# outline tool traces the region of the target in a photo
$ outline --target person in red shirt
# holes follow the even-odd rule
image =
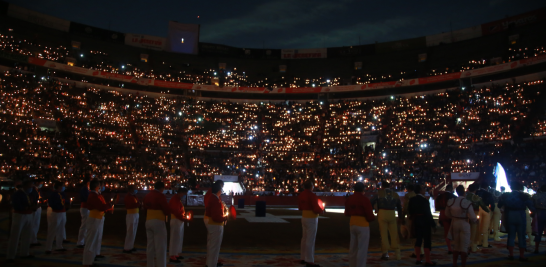
[[[154,186],[154,189],[144,197],[143,205],[147,212],[146,224],[147,244],[147,266],[151,267],[155,266],[160,267],[166,266],[167,242],[167,232],[165,222],[166,218],[170,213],[170,209],[166,197],[163,193],[165,186],[163,182],[157,181]]]
[[[213,195],[212,190],[208,190],[204,197],[204,201],[205,209],[209,201],[211,196]],[[216,180],[213,185],[214,187],[214,184],[218,184],[223,190],[224,182],[221,180]],[[209,217],[208,218],[205,214],[204,219],[205,224],[207,227],[208,223]]]
[[[124,201],[125,207],[127,211],[126,218],[126,223],[127,229],[125,242],[124,246],[123,253],[131,253],[135,251],[134,244],[135,239],[138,226],[139,218],[139,209],[141,205],[140,201],[136,196],[138,191],[135,185],[129,185],[128,188],[128,192],[125,197]]]
[[[104,216],[105,212],[113,211],[113,205],[105,201],[104,197],[100,194],[101,190],[100,181],[95,179],[90,182],[90,190],[86,205],[89,211],[89,215],[86,221],[86,226],[87,232],[85,238],[85,242],[83,254],[83,266],[92,266],[94,261],[101,246],[102,235],[102,231],[101,227],[104,222]]]
[[[371,202],[364,194],[365,185],[361,182],[359,182],[354,185],[354,194],[348,197],[345,204],[345,215],[350,217],[350,241],[349,264],[350,267],[365,267],[366,265],[369,242],[370,236],[369,223],[374,220],[373,209]]]
[[[186,195],[188,190],[185,188],[179,188],[176,195],[171,198],[169,202],[169,206],[171,211],[170,230],[169,254],[171,263],[180,263],[180,259],[184,259],[184,257],[178,255],[182,252],[182,250],[184,231],[185,211],[183,203],[183,199]]]
[[[218,261],[219,254],[223,236],[224,227],[224,223],[227,219],[227,214],[224,214],[224,207],[222,202],[220,198],[222,191],[222,186],[218,183],[214,183],[212,189],[212,194],[208,202],[206,207],[205,216],[208,216],[210,218],[207,225],[208,234],[207,237],[207,265],[212,267],[221,265]]]
[[[318,266],[320,265],[314,263],[314,259],[315,241],[318,223],[319,214],[324,213],[323,207],[320,207],[318,203],[318,197],[313,192],[314,185],[312,180],[308,180],[304,182],[303,186],[305,190],[298,195],[298,207],[302,212],[302,221],[303,235],[301,241],[301,263],[309,267]]]
[[[447,205],[448,200],[457,197],[453,193],[453,186],[450,184],[446,186],[445,191],[442,191],[435,200],[435,207],[436,211],[439,211],[439,224],[443,226],[444,232],[444,238],[446,242],[448,250],[448,255],[453,253],[451,244],[451,240],[448,237],[448,235],[452,220],[446,216],[445,212]]]

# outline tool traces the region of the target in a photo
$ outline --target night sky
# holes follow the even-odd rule
[[[390,0],[374,1],[338,0],[280,0],[262,1],[258,0],[226,1],[210,1],[157,0],[153,1],[135,0],[96,0],[92,1],[70,0],[7,0],[7,2],[60,18],[111,30],[127,33],[145,34],[166,37],[168,20],[184,23],[195,23],[201,25],[200,41],[247,48],[309,48],[345,46],[397,40],[446,32],[450,30],[450,23],[453,30],[469,27],[515,15],[546,6],[545,0],[471,0],[449,1],[443,0],[429,1],[423,0],[401,1]]]

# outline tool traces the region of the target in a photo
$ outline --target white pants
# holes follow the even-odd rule
[[[99,227],[98,240],[98,241],[95,246],[95,251],[96,255],[101,255],[101,247],[103,235],[104,222],[105,220],[104,215],[103,217],[100,221]]]
[[[170,225],[170,233],[169,252],[169,256],[177,256],[182,252],[184,233],[184,222],[176,218],[171,218]]]
[[[167,234],[165,222],[162,220],[152,219],[146,221],[147,247],[147,267],[166,267],[167,242]]]
[[[48,224],[49,225],[51,218],[51,214],[53,213],[52,208],[48,206],[46,212],[46,216]]]
[[[208,229],[207,242],[207,253],[206,266],[216,266],[218,262],[219,254],[223,237],[224,225],[214,225],[208,224],[207,229]]]
[[[309,263],[314,263],[314,257],[315,243],[316,235],[318,224],[318,218],[302,218],[302,223],[303,233],[301,241],[301,259]]]
[[[454,251],[462,252],[466,253],[470,244],[471,227],[468,221],[464,219],[460,219],[454,218],[451,224],[451,232],[452,234]]]
[[[369,245],[370,233],[369,227],[364,227],[353,225],[350,228],[350,241],[349,264],[350,267],[366,267],[368,249]]]
[[[96,256],[97,246],[100,248],[101,244],[100,240],[103,238],[98,234],[103,235],[100,229],[105,219],[98,219],[89,217],[86,221],[86,228],[87,230],[85,238],[85,245],[83,253],[83,265],[92,265]]]
[[[36,211],[33,214],[32,222],[31,227],[32,227],[31,238],[31,244],[38,243],[37,236],[39,230],[41,219],[42,208],[40,207],[38,207]]]
[[[124,246],[124,250],[130,250],[134,248],[134,244],[138,226],[139,218],[139,213],[136,213],[132,214],[127,214],[126,217],[126,226],[127,228],[125,242]]]
[[[79,231],[77,243],[76,245],[84,245],[85,243],[85,237],[87,232],[86,223],[87,219],[89,215],[89,210],[86,208],[80,208],[81,220],[81,225]]]
[[[51,251],[53,246],[54,239],[56,244],[56,249],[62,249],[63,239],[63,235],[65,227],[66,221],[66,212],[51,212],[50,219],[48,223],[48,229],[46,245],[46,251]]]
[[[29,255],[31,236],[31,226],[33,214],[25,214],[13,213],[12,219],[12,223],[10,233],[10,237],[8,243],[7,255],[7,259],[15,259],[16,254],[19,243],[19,239],[21,238],[21,253],[24,257]]]

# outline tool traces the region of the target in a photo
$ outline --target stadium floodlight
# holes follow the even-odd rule
[[[511,192],[511,190],[508,184],[508,183],[505,171],[504,169],[500,163],[497,163],[497,164],[494,170],[494,175],[496,178],[496,190],[500,192],[501,190],[501,186],[505,188],[505,192]]]

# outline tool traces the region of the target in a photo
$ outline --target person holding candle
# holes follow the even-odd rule
[[[382,255],[381,260],[388,260],[389,258],[388,252],[389,248],[389,233],[391,238],[391,243],[390,247],[395,251],[395,256],[397,260],[401,260],[397,222],[395,211],[397,209],[399,216],[399,223],[403,217],[401,203],[397,193],[390,189],[390,184],[386,181],[382,182],[382,187],[371,200],[372,207],[377,204],[377,210],[381,239]]]
[[[37,206],[32,202],[29,195],[32,190],[32,185],[31,181],[25,181],[20,189],[19,189],[12,195],[11,199],[13,210],[12,222],[9,240],[8,242],[6,258],[7,258],[7,263],[13,263],[18,249],[19,242],[21,242],[21,253],[24,258],[31,258],[35,257],[30,254],[31,229],[33,213]]]
[[[320,265],[314,263],[314,259],[315,241],[318,224],[318,215],[323,213],[323,207],[320,207],[318,203],[318,197],[313,192],[314,185],[312,180],[306,180],[303,184],[304,190],[298,195],[298,207],[302,212],[302,227],[303,233],[301,243],[300,259],[302,264],[305,264],[309,267],[318,266]]]
[[[180,259],[184,259],[185,258],[179,255],[182,251],[182,249],[184,234],[185,211],[183,203],[183,199],[186,195],[188,190],[185,188],[180,188],[177,190],[177,194],[172,197],[169,202],[169,206],[171,211],[170,227],[170,231],[169,254],[171,263],[180,263]]]
[[[31,243],[31,247],[38,246],[42,244],[38,242],[37,237],[41,220],[41,217],[42,209],[40,204],[42,200],[41,197],[40,191],[43,185],[43,181],[42,179],[39,179],[35,180],[32,192],[30,193],[31,201],[35,204],[37,208],[35,212],[34,210],[32,222]]]
[[[83,266],[91,266],[96,259],[97,253],[100,249],[102,238],[102,234],[101,225],[103,225],[105,212],[112,211],[113,209],[113,205],[107,202],[101,194],[101,182],[97,179],[93,179],[90,183],[90,190],[86,205],[89,210],[89,215],[86,221],[86,226],[87,232],[85,238],[85,243],[83,255]]]
[[[124,202],[127,213],[126,216],[126,236],[124,246],[123,253],[131,253],[135,251],[134,244],[135,239],[137,231],[139,219],[139,214],[140,202],[136,195],[138,192],[135,185],[128,185],[128,192],[125,197]]]
[[[477,233],[475,242],[480,246],[482,246],[485,248],[491,248],[492,246],[488,244],[489,232],[489,228],[491,219],[491,215],[495,209],[495,201],[492,194],[488,191],[489,187],[488,183],[484,181],[480,185],[480,189],[476,193],[477,196],[481,197],[484,203],[488,208],[491,212],[487,211],[480,207],[479,210],[479,218],[482,218],[479,222],[478,233]]]
[[[369,223],[375,219],[373,213],[373,207],[369,199],[363,195],[365,186],[362,182],[357,182],[354,186],[354,194],[348,197],[345,204],[345,215],[350,217],[350,241],[349,264],[350,267],[366,267],[368,249],[370,236]]]
[[[63,241],[63,234],[65,230],[66,220],[66,212],[70,205],[70,201],[66,197],[65,192],[64,194],[65,187],[62,182],[57,181],[54,185],[54,190],[50,195],[48,201],[49,205],[52,209],[52,213],[50,219],[48,223],[48,231],[46,243],[46,254],[51,254],[54,239],[56,244],[56,251],[67,251],[62,247]]]
[[[222,192],[222,188],[219,182],[212,185],[212,194],[209,200],[205,211],[205,215],[209,217],[207,229],[208,230],[207,239],[207,255],[206,262],[207,266],[220,266],[224,264],[218,263],[218,259],[223,236],[224,227],[224,223],[227,219],[227,214],[224,213],[224,206],[220,198]]]
[[[414,251],[417,258],[416,264],[422,264],[420,252],[423,243],[426,260],[424,266],[434,266],[437,264],[431,261],[430,255],[431,253],[431,242],[432,228],[436,228],[436,224],[431,213],[429,201],[424,196],[426,187],[418,185],[414,185],[414,192],[417,195],[409,200],[408,208],[408,212],[410,216],[415,234],[416,240],[414,248]]]
[[[456,190],[459,197],[455,198],[451,198],[447,201],[444,215],[452,220],[448,234],[448,238],[452,239],[454,244],[453,261],[453,266],[457,266],[458,257],[461,256],[461,263],[463,267],[466,266],[466,262],[468,255],[468,248],[470,244],[470,227],[469,220],[474,223],[477,219],[472,206],[472,202],[465,198],[465,190],[463,185],[459,185]]]
[[[474,214],[479,213],[480,208],[484,210],[485,212],[489,212],[489,209],[483,201],[482,198],[475,194],[478,188],[478,184],[474,183],[469,185],[467,191],[466,195],[466,199],[472,202],[473,210],[474,208]],[[476,253],[477,249],[477,239],[476,239],[478,232],[478,225],[480,216],[478,214],[478,219],[475,223],[471,223],[471,251]]]
[[[526,241],[525,237],[526,227],[526,217],[525,212],[527,207],[531,212],[535,210],[532,200],[529,195],[523,192],[524,186],[520,183],[515,181],[510,184],[511,191],[513,192],[505,193],[499,198],[498,208],[504,209],[504,218],[508,221],[505,223],[508,232],[507,247],[509,251],[509,260],[514,260],[513,253],[516,235],[517,233],[520,256],[519,260],[524,262],[529,260],[524,255],[526,248]]]
[[[84,248],[85,240],[86,232],[87,234],[86,222],[89,215],[89,210],[87,207],[86,203],[88,198],[89,192],[89,179],[85,178],[82,184],[82,187],[80,191],[80,206],[81,224],[79,229],[78,238],[76,245],[77,248]]]
[[[453,253],[451,245],[451,241],[448,237],[448,233],[451,226],[451,218],[447,217],[445,213],[445,210],[447,206],[447,202],[452,199],[457,197],[453,194],[453,186],[450,184],[446,186],[446,190],[441,192],[438,196],[435,201],[435,207],[438,212],[439,210],[439,224],[441,224],[444,230],[444,238],[446,242],[448,250],[448,255]]]
[[[208,204],[211,196],[213,195],[212,190],[208,190],[204,197],[204,201],[205,209]],[[213,185],[214,187],[214,184],[218,184],[220,186],[221,190],[223,190],[224,182],[221,180],[216,180]],[[208,224],[208,221],[210,218],[205,214],[204,218],[205,226],[209,225]]]
[[[166,216],[170,215],[170,209],[166,197],[163,193],[165,186],[163,182],[158,181],[154,185],[154,189],[144,197],[143,205],[147,212],[146,224],[147,244],[147,267],[153,267],[155,266],[160,267],[166,266],[167,242],[167,232],[165,222]]]

